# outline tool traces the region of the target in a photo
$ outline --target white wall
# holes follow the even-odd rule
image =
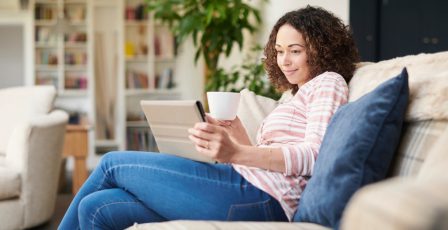
[[[245,55],[252,43],[258,43],[263,46],[267,40],[271,29],[277,20],[285,13],[309,5],[322,7],[332,12],[343,20],[347,24],[349,20],[349,0],[339,0],[335,1],[323,0],[303,0],[299,1],[285,0],[271,0],[266,3],[256,0],[261,12],[263,24],[258,34],[248,38],[245,42],[245,46],[243,51],[240,51],[236,45],[228,59],[222,58],[220,61],[220,65],[229,70],[232,66],[241,64]],[[193,63],[195,50],[191,41],[184,44],[178,55],[178,62],[176,68],[176,76],[183,98],[190,99],[202,99],[203,92],[204,66],[202,62],[196,66]]]
[[[0,25],[0,71],[1,69],[0,78],[0,88],[4,88],[14,86],[19,86],[24,85],[25,78],[24,75],[23,38],[23,25]]]
[[[33,55],[32,46],[33,37],[32,36],[31,15],[26,11],[12,11],[0,9],[0,88],[23,85],[32,85],[33,81],[32,77],[33,71],[33,64],[31,58],[26,58]]]

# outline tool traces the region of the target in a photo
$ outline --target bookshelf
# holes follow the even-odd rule
[[[58,91],[58,95],[62,95],[66,94],[70,96],[87,94],[90,78],[89,74],[88,57],[89,55],[87,33],[88,35],[88,4],[86,0],[35,0],[34,6],[35,56],[35,84],[42,85],[54,85]]]
[[[174,77],[176,61],[175,40],[167,27],[155,22],[143,9],[145,0],[31,0],[32,10],[34,43],[32,48],[33,52],[33,84],[44,85],[55,85],[58,95],[55,106],[73,113],[72,122],[92,124],[92,130],[89,134],[89,147],[88,168],[92,168],[97,164],[102,153],[113,150],[137,150],[152,151],[156,150],[154,141],[140,106],[140,100],[157,100],[180,99],[181,95],[179,91]]]
[[[70,113],[69,123],[74,124],[94,124],[95,111],[94,110],[94,86],[91,59],[92,55],[91,32],[92,28],[91,13],[91,0],[31,0],[31,4],[30,12],[33,18],[32,23],[34,40],[33,47],[33,84],[40,85],[53,85],[57,90],[57,97],[55,103],[55,107],[65,110]],[[93,154],[95,145],[93,132],[89,132],[89,154]]]
[[[176,87],[176,81],[174,78],[174,69],[176,57],[175,52],[175,40],[169,28],[155,21],[144,9],[144,0],[123,0],[122,10],[123,14],[123,69],[125,114],[125,131],[126,135],[124,148],[130,150],[140,150],[153,151],[157,150],[155,143],[140,106],[140,100],[159,100],[180,99],[180,94]]]

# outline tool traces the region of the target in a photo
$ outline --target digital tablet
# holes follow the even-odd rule
[[[213,163],[214,161],[200,153],[198,153],[193,142],[187,137],[189,136],[188,129],[193,127],[198,122],[205,122],[205,114],[202,105],[200,101],[192,100],[141,100],[141,107],[146,117],[152,133],[155,139],[159,152],[170,154],[198,161]]]

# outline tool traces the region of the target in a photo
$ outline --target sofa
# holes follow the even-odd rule
[[[353,78],[349,84],[350,95],[349,102],[355,101],[401,71],[403,67],[407,68],[409,75],[409,101],[405,115],[405,120],[399,144],[386,179],[367,185],[356,191],[345,207],[341,220],[340,228],[357,230],[362,229],[448,229],[448,174],[445,169],[448,164],[448,149],[445,145],[448,141],[448,51],[430,54],[423,54],[406,56],[374,63],[360,63]],[[330,228],[313,223],[240,222],[204,221],[177,220],[167,222],[157,223],[135,224],[127,229],[133,230],[152,229],[301,229],[313,230]],[[252,137],[261,121],[278,102],[255,95],[248,91],[243,91],[238,115]],[[285,94],[280,101],[289,96]]]
[[[1,110],[0,117],[0,230],[21,229],[29,228],[44,223],[52,218],[55,206],[61,165],[62,149],[68,116],[66,112],[58,110],[53,110],[53,104],[57,93],[53,86],[24,86],[0,89],[0,106]]]

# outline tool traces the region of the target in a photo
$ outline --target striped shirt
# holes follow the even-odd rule
[[[284,173],[278,172],[273,172],[258,168],[234,164],[233,167],[248,181],[258,188],[266,192],[279,201],[290,222],[298,206],[299,199],[308,179],[312,174],[314,166],[323,137],[330,120],[332,116],[339,107],[347,102],[348,98],[348,87],[343,77],[337,73],[331,72],[325,72],[312,79],[300,87],[298,91],[291,100],[281,104],[266,117],[259,128],[257,136],[257,146],[262,147],[272,147],[281,148],[284,157],[286,170]]]

